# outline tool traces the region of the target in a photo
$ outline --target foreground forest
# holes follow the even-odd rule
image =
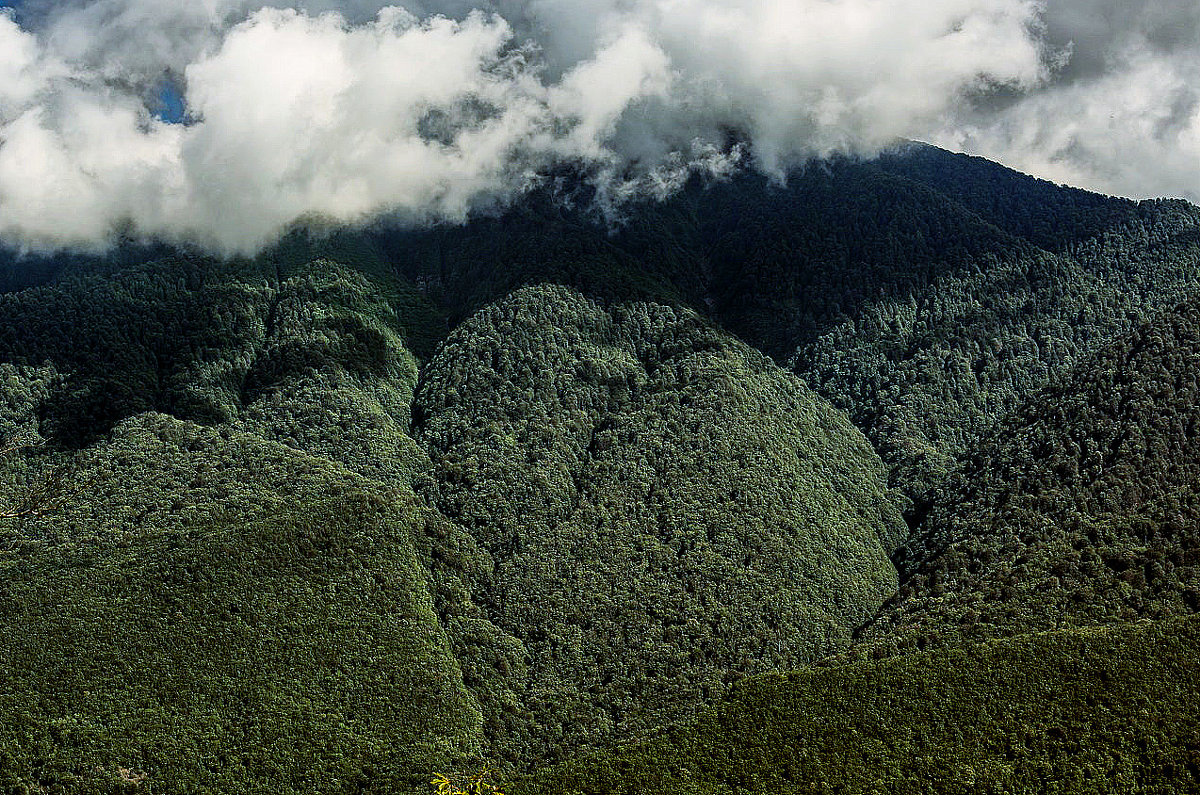
[[[103,256],[0,256],[0,677],[0,791],[16,793],[431,793],[433,776],[479,773],[508,793],[1200,792],[1200,427],[1200,209],[1179,201],[1130,202],[1049,184],[979,159],[914,145],[874,160],[816,163],[779,185],[749,174],[688,188],[666,202],[632,206],[616,226],[592,216],[586,190],[566,177],[500,216],[418,231],[297,232],[258,258],[226,261],[131,240]]]

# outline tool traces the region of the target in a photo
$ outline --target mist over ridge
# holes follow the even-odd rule
[[[28,0],[0,13],[0,241],[21,249],[104,248],[116,232],[190,243],[224,254],[255,252],[299,220],[354,225],[384,214],[410,222],[463,220],[477,208],[511,202],[565,164],[588,176],[603,204],[668,195],[694,173],[722,175],[747,167],[778,175],[813,158],[838,153],[869,156],[904,138],[980,153],[1044,177],[1123,196],[1200,195],[1200,10],[1188,3],[1032,2],[1025,0],[795,0],[570,0],[431,0],[394,6],[375,2],[296,2],[93,0],[62,3]],[[154,113],[164,94],[177,97],[184,116],[175,124]]]

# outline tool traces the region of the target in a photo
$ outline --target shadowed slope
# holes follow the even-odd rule
[[[326,462],[242,434],[209,431],[159,415],[144,415],[119,425],[111,440],[84,452],[75,479],[84,485],[61,515],[6,528],[0,559],[0,675],[6,683],[0,701],[0,783],[17,790],[102,794],[122,790],[120,768],[142,773],[155,792],[413,792],[423,789],[430,766],[448,766],[480,752],[480,717],[435,614],[412,537],[425,521],[411,495],[388,496],[363,479]]]

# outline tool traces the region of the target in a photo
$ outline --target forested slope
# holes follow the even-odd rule
[[[417,787],[417,763],[438,767],[467,754],[521,767],[689,717],[747,673],[800,666],[848,646],[853,628],[874,613],[897,585],[889,556],[907,531],[880,461],[858,430],[776,364],[689,310],[644,302],[602,307],[565,287],[528,288],[481,311],[454,332],[421,372],[404,341],[411,296],[388,281],[321,260],[274,274],[257,264],[226,265],[185,257],[57,282],[0,298],[10,326],[1,417],[5,437],[29,444],[4,460],[2,505],[22,507],[30,494],[53,498],[30,515],[3,522],[4,632],[23,638],[5,649],[4,670],[24,685],[5,709],[20,719],[2,742],[10,783],[102,792],[124,768],[216,789],[354,791],[366,780],[383,790]],[[94,693],[112,707],[84,700],[77,726],[64,706],[75,691]],[[155,729],[176,720],[193,727],[163,744],[153,742]],[[412,746],[404,755],[384,751],[384,737]],[[308,738],[290,753],[275,746],[298,733]],[[232,763],[245,745],[262,746],[261,754]],[[312,767],[317,747],[334,751]],[[192,759],[207,742],[214,756]]]
[[[880,300],[862,308],[811,343],[796,349],[793,366],[815,389],[851,415],[893,469],[893,481],[922,502],[942,482],[974,440],[1019,406],[1028,393],[1043,387],[1110,340],[1196,293],[1200,278],[1199,216],[1194,208],[1167,204],[1142,207],[1145,217],[1076,246],[1069,255],[1037,251],[1013,260],[997,259],[944,276],[923,289]]]
[[[75,489],[60,512],[6,525],[0,563],[0,671],[6,684],[0,695],[0,785],[14,792],[107,793],[136,789],[121,779],[146,774],[144,790],[167,792],[393,792],[421,790],[431,766],[444,768],[481,753],[481,719],[437,618],[413,538],[425,509],[410,495],[382,493],[377,485],[326,461],[228,429],[210,430],[154,413],[123,422],[105,441],[79,455],[70,475]]]
[[[720,704],[692,724],[667,731],[654,740],[572,761],[511,784],[506,790],[516,795],[569,792],[610,795],[774,793],[991,793],[1104,795],[1195,792],[1200,780],[1200,688],[1192,672],[1200,649],[1200,619],[1130,624],[1101,631],[1064,631],[1031,635],[967,647],[784,674],[770,674],[742,681]]]
[[[524,289],[478,314],[453,333],[426,371],[416,404],[416,435],[432,456],[431,501],[488,552],[495,568],[489,585],[477,594],[495,623],[522,641],[530,663],[523,715],[513,716],[496,740],[524,758],[631,733],[686,715],[741,675],[769,669],[797,667],[848,645],[849,633],[895,590],[895,573],[887,556],[906,531],[894,495],[887,493],[882,466],[858,430],[765,357],[716,330],[695,314],[654,304],[621,304],[608,311],[565,288]]]
[[[1194,299],[1131,332],[1084,360],[1070,375],[1032,396],[971,453],[900,559],[905,583],[897,598],[865,632],[866,640],[900,648],[1019,632],[1040,628],[1188,614],[1200,605],[1200,303]]]
[[[792,173],[782,185],[751,174],[689,186],[666,202],[631,205],[616,226],[595,214],[579,182],[564,174],[519,207],[457,227],[295,233],[254,259],[226,261],[134,242],[103,255],[0,260],[0,633],[0,677],[18,684],[0,695],[0,781],[10,789],[53,792],[425,792],[432,772],[493,762],[505,776],[563,760],[536,785],[596,791],[864,790],[874,774],[902,787],[1104,792],[1108,779],[1161,791],[1196,774],[1194,689],[1175,675],[1194,661],[1197,582],[1200,210],[1181,202],[1129,202],[1051,185],[989,163],[916,146],[869,163],[839,158]],[[586,755],[684,724],[619,757]],[[1031,631],[1110,625],[1110,629],[1026,637]]]
[[[420,791],[431,768],[483,753],[482,714],[466,687],[438,613],[446,588],[431,559],[434,537],[453,543],[454,535],[407,487],[427,459],[407,434],[418,365],[405,347],[398,312],[409,304],[389,283],[321,260],[283,275],[188,256],[83,276],[0,297],[6,328],[0,434],[26,446],[4,460],[0,505],[35,511],[0,524],[0,621],[7,639],[0,660],[6,682],[0,776],[6,786],[56,792],[110,792],[123,786],[121,768],[161,791]]]
[[[908,144],[881,156],[874,163],[883,171],[915,181],[935,190],[1000,229],[1050,252],[1069,251],[1079,244],[1117,229],[1128,228],[1148,219],[1157,203],[1143,203],[1106,196],[1028,176],[983,158],[954,154],[936,147],[920,144]]]
[[[697,181],[666,202],[633,205],[615,228],[586,213],[582,197],[566,207],[543,195],[497,219],[475,221],[460,229],[376,234],[375,245],[450,318],[460,319],[521,285],[547,281],[572,286],[602,301],[638,299],[689,306],[793,369],[863,429],[892,469],[892,482],[923,503],[972,441],[1034,391],[1108,341],[1192,295],[1200,281],[1200,210],[1183,202],[1114,199],[1033,179],[989,162],[916,145],[875,161],[834,159],[791,173],[782,185],[752,174],[706,185]]]

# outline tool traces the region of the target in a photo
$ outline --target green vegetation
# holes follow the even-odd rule
[[[486,769],[473,775],[456,777],[438,774],[432,781],[436,795],[505,795],[496,786],[489,781],[490,771]]]
[[[192,253],[133,243],[102,257],[0,258],[0,681],[0,792],[429,793],[434,775],[494,765],[523,792],[1179,792],[1198,775],[1195,668],[1200,600],[1200,210],[1181,202],[1128,202],[1055,186],[982,161],[915,146],[871,162],[832,159],[774,184],[752,175],[688,187],[667,202],[632,207],[617,229],[592,218],[585,190],[564,174],[520,207],[455,228],[294,234],[256,259],[217,262]]]
[[[901,558],[906,581],[898,597],[863,635],[872,642],[899,649],[979,638],[1072,624],[1121,621],[1193,613],[1200,604],[1200,418],[1200,301],[1193,300],[1124,336],[1081,363],[1070,375],[1031,397],[976,447]]]
[[[240,433],[206,430],[159,415],[145,415],[120,425],[110,440],[87,452],[80,474],[88,489],[57,516],[31,520],[8,532],[0,563],[1,676],[7,685],[0,694],[0,785],[7,791],[74,793],[134,791],[119,770],[145,773],[144,787],[155,792],[413,792],[428,781],[429,764],[448,766],[480,752],[480,718],[437,620],[411,538],[422,508],[410,496],[381,494],[373,485],[337,466]]]
[[[736,686],[727,698],[692,724],[671,729],[652,741],[564,763],[505,787],[513,795],[617,795],[773,793],[960,793],[1083,794],[1168,793],[1192,791],[1200,774],[1200,683],[1193,674],[1200,647],[1200,618],[1138,624],[1103,631],[1047,633],[943,651],[749,679]]]
[[[494,567],[489,583],[475,592],[494,623],[521,640],[530,663],[522,712],[508,717],[492,739],[506,759],[544,758],[686,716],[741,674],[803,665],[848,645],[850,633],[896,589],[895,573],[887,556],[905,530],[894,496],[885,491],[883,469],[860,433],[770,361],[690,313],[652,304],[622,304],[608,311],[564,288],[540,287],[518,291],[456,329],[427,369],[416,405],[416,431],[433,460],[432,502],[488,552]]]
[[[486,755],[520,767],[688,717],[746,673],[803,665],[849,645],[851,629],[872,615],[897,586],[888,556],[905,534],[897,497],[886,490],[881,464],[859,432],[774,363],[688,311],[652,304],[622,304],[608,310],[563,287],[530,288],[492,306],[455,331],[427,366],[414,404],[418,367],[399,336],[395,305],[375,282],[322,260],[277,283],[255,271],[183,261],[202,285],[218,281],[224,301],[211,316],[198,312],[195,294],[169,288],[171,263],[154,265],[147,280],[95,277],[121,313],[157,294],[155,317],[118,313],[126,348],[93,348],[110,359],[76,370],[79,353],[9,366],[8,428],[46,436],[53,444],[28,451],[6,469],[11,495],[66,459],[80,468],[67,510],[16,523],[8,536],[13,562],[40,572],[66,548],[90,556],[116,542],[162,570],[177,565],[154,539],[228,532],[262,510],[271,534],[295,532],[288,516],[349,533],[363,521],[358,503],[329,503],[330,490],[363,489],[390,505],[417,487],[429,505],[388,521],[409,534],[440,634],[454,656],[457,686],[470,692]],[[95,442],[62,421],[81,385],[124,385],[153,379],[162,384],[156,404],[214,425],[201,435],[210,456],[186,455],[153,439],[182,434],[164,414],[138,413]],[[68,566],[77,576],[59,585],[61,603],[103,581],[111,599],[137,607],[123,620],[149,634],[156,591],[123,594],[105,571],[138,571],[121,556],[99,568]],[[146,349],[170,342],[175,317],[187,318],[213,340],[197,364],[177,351],[162,369],[148,370]],[[189,551],[189,568],[213,554],[232,570],[207,598],[238,601],[257,577],[230,548],[202,545]],[[143,650],[127,681],[107,671],[78,672],[78,687],[104,694],[127,688],[173,664]],[[80,281],[9,296],[17,311],[34,318],[33,300],[68,301]],[[205,657],[207,623],[185,616],[171,645]],[[91,631],[90,617],[114,609],[88,603],[60,618],[73,637]],[[174,767],[186,741],[148,762],[113,761],[149,775]],[[397,698],[437,714],[454,704],[400,684]],[[76,321],[85,328],[114,322],[102,303]],[[306,601],[295,609],[316,622],[335,608]],[[327,468],[312,486],[290,457]],[[49,614],[36,614],[28,632],[45,637]],[[371,646],[379,625],[359,628],[358,647]],[[270,687],[272,663],[250,660]],[[236,712],[216,710],[209,719],[245,721]],[[261,636],[281,631],[262,618]],[[144,408],[130,403],[105,417]],[[364,751],[345,752],[360,765]]]
[[[840,407],[866,432],[893,470],[893,481],[922,502],[940,487],[972,442],[1020,405],[1027,395],[1060,377],[1099,347],[1195,293],[1200,280],[1200,214],[1168,205],[1143,207],[1147,219],[1078,246],[1071,255],[1032,251],[1014,259],[994,259],[983,266],[941,276],[928,286],[869,304],[795,353],[791,363],[812,387]]]
[[[565,210],[542,195],[499,219],[478,220],[463,228],[376,235],[378,247],[392,258],[395,268],[457,321],[522,285],[550,282],[571,286],[600,301],[646,300],[691,307],[796,372],[863,430],[889,466],[891,481],[924,507],[977,436],[1096,349],[1191,296],[1200,284],[1200,209],[1179,201],[1130,202],[1052,185],[985,161],[916,145],[871,163],[838,158],[791,174],[783,187],[751,174],[709,185],[695,183],[665,203],[638,205],[614,233],[581,212]]]

